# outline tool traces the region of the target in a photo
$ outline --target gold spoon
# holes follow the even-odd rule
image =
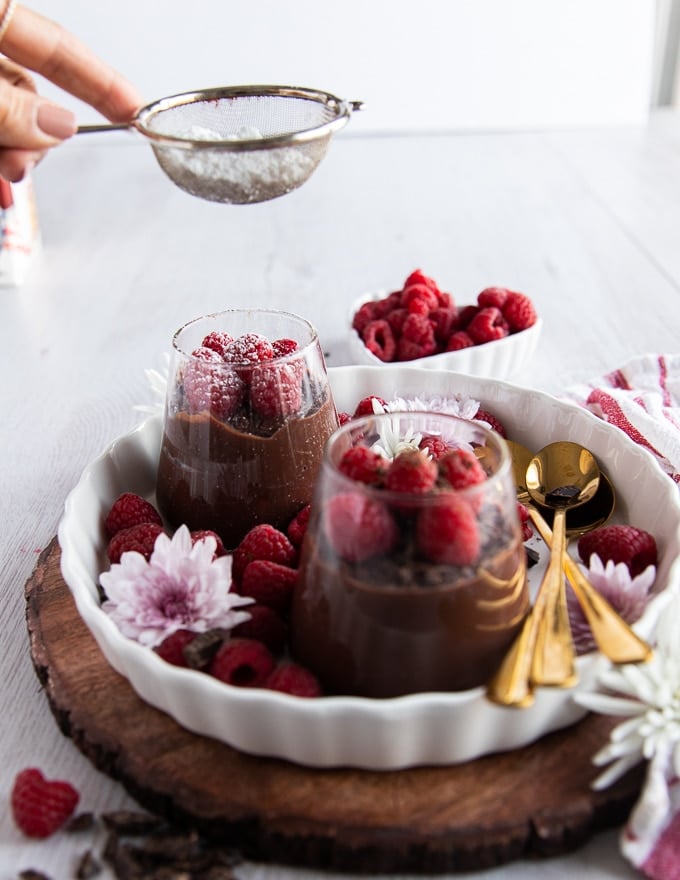
[[[567,503],[555,507],[555,537],[552,543],[551,558],[538,591],[534,605],[500,667],[487,686],[488,698],[504,705],[527,706],[533,702],[533,684],[568,686],[575,683],[574,652],[567,612],[563,568],[566,541],[565,526]],[[519,444],[510,443],[518,499],[533,509],[532,499],[544,505],[557,494],[558,500],[565,500],[572,507],[590,500],[597,490],[599,483],[599,469],[593,456],[580,445],[565,441],[547,446],[535,457]]]

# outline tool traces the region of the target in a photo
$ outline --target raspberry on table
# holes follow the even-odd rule
[[[282,692],[290,695],[299,697],[312,698],[321,696],[322,690],[319,681],[310,670],[293,661],[282,661],[274,669],[264,683],[265,688]]]
[[[395,521],[388,509],[383,503],[358,492],[350,492],[337,495],[330,499],[324,511],[324,530],[331,546],[336,554],[347,561],[357,563],[391,552],[395,547],[399,537],[399,531]]]
[[[473,420],[485,422],[487,424],[503,438],[507,438],[507,432],[503,424],[495,415],[488,411],[480,408],[475,415]]]
[[[387,490],[401,493],[416,494],[425,494],[432,490],[436,482],[438,474],[437,463],[433,460],[423,451],[414,449],[402,452],[393,458],[385,474],[384,485]]]
[[[119,563],[123,553],[132,551],[141,553],[148,562],[152,555],[157,537],[164,532],[164,528],[156,523],[145,522],[117,532],[109,542],[107,549],[108,560],[113,564]]]
[[[247,606],[246,611],[250,615],[249,619],[237,624],[231,631],[231,637],[236,638],[244,638],[262,642],[274,656],[282,653],[286,645],[288,632],[286,623],[281,616],[273,608],[255,603]]]
[[[233,341],[233,337],[229,333],[222,331],[211,331],[202,339],[201,347],[211,349],[217,353],[223,360],[225,352],[227,346]]]
[[[387,362],[394,360],[396,352],[396,344],[393,332],[389,323],[384,319],[377,319],[368,323],[363,330],[362,338],[365,346],[372,354],[381,360]]]
[[[431,562],[454,565],[472,565],[479,557],[481,542],[478,525],[474,511],[470,504],[452,492],[442,492],[432,504],[419,511],[416,527],[416,540],[419,551]]]
[[[487,478],[486,472],[477,458],[472,451],[464,448],[457,448],[451,450],[437,462],[439,472],[452,488],[459,490],[484,482]]]
[[[301,374],[297,364],[283,363],[254,367],[251,377],[250,392],[250,400],[254,411],[265,418],[286,418],[300,412],[302,405],[302,395]]]
[[[498,308],[492,307],[486,307],[479,310],[466,327],[466,332],[475,344],[481,344],[506,337],[509,333],[509,326],[503,314]]]
[[[105,519],[104,525],[108,536],[112,537],[121,530],[143,523],[149,522],[162,525],[162,519],[157,509],[148,501],[137,494],[130,492],[125,492],[118,497],[111,507]]]
[[[624,563],[633,578],[652,565],[658,565],[658,549],[654,536],[646,531],[631,525],[614,525],[601,527],[580,537],[578,541],[578,550],[581,560],[588,566],[591,554],[596,554],[604,565],[611,559],[614,563]]]
[[[167,662],[180,667],[189,667],[188,661],[184,652],[184,648],[196,638],[196,633],[190,630],[184,629],[179,629],[170,634],[158,645],[153,649],[157,654]]]
[[[338,470],[350,479],[369,485],[377,485],[382,482],[387,466],[386,460],[374,450],[365,446],[354,446],[345,451],[338,465]]]
[[[456,351],[471,347],[474,347],[475,343],[465,330],[458,330],[451,335],[446,345],[446,351]]]
[[[291,605],[293,592],[297,578],[297,569],[268,560],[253,560],[244,569],[238,588],[240,594],[251,597],[259,604],[268,606],[280,613],[287,612]]]
[[[11,809],[14,820],[19,829],[29,837],[46,838],[61,828],[72,815],[79,801],[79,793],[69,782],[60,780],[48,781],[39,768],[31,767],[19,772],[15,778],[10,798]]]
[[[307,504],[295,515],[288,525],[286,531],[287,536],[293,545],[299,549],[302,544],[309,520],[311,512],[311,504]]]
[[[373,407],[373,401],[375,401],[382,407],[386,406],[387,401],[380,397],[375,395],[370,395],[361,399],[354,410],[353,418],[359,418],[368,415],[374,415],[375,411]]]
[[[528,328],[537,322],[537,313],[531,299],[526,295],[522,293],[514,291],[508,291],[507,297],[502,307],[502,313],[509,326],[511,332],[518,332]]]
[[[245,535],[234,551],[232,563],[232,577],[236,585],[241,584],[241,579],[248,564],[255,560],[267,560],[291,567],[296,563],[297,552],[287,535],[272,525],[263,523],[255,526]]]
[[[223,682],[238,687],[262,687],[276,664],[272,654],[263,642],[254,639],[238,638],[230,638],[220,647],[207,668],[208,673]]]

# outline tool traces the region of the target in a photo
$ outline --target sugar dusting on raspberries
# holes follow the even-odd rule
[[[435,280],[418,269],[409,274],[402,288],[384,297],[363,303],[353,314],[352,326],[370,352],[382,362],[405,362],[444,352],[452,352],[498,340],[531,327],[538,320],[535,308],[528,295],[502,287],[487,287],[478,294],[476,303],[457,307],[453,296],[440,288]]]

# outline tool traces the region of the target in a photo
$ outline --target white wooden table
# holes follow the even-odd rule
[[[2,490],[0,497],[0,642],[1,646],[0,880],[31,866],[67,879],[85,843],[60,833],[43,843],[29,843],[15,828],[6,805],[15,773],[27,765],[40,765],[49,776],[70,779],[82,792],[81,808],[99,811],[134,805],[120,786],[99,773],[57,729],[32,667],[24,619],[24,587],[40,552],[55,534],[65,497],[86,465],[110,442],[143,418],[133,405],[152,400],[143,369],[160,365],[173,331],[188,319],[208,311],[248,304],[285,307],[309,317],[318,327],[330,366],[348,363],[346,336],[348,304],[362,291],[400,284],[411,269],[419,266],[449,288],[461,303],[490,283],[524,289],[534,300],[546,326],[533,364],[512,381],[552,392],[615,368],[639,353],[676,351],[680,340],[680,115],[656,114],[648,127],[548,133],[450,136],[357,137],[349,130],[336,138],[324,163],[304,188],[280,200],[256,206],[230,207],[194,200],[168,183],[146,146],[127,133],[75,139],[50,156],[34,173],[45,248],[28,281],[19,289],[0,290]],[[615,832],[608,832],[571,856],[540,863],[518,863],[474,875],[485,880],[530,880],[587,876],[593,880],[636,876],[619,855]],[[246,866],[239,876],[277,880],[317,875],[274,867]]]

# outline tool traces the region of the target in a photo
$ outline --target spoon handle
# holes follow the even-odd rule
[[[574,664],[575,653],[572,640],[567,608],[565,580],[563,565],[566,543],[566,509],[558,508],[555,512],[553,524],[553,539],[551,545],[551,554],[541,587],[546,592],[545,609],[539,621],[536,642],[531,670],[531,680],[534,685],[569,687],[577,682]]]
[[[569,555],[564,555],[564,568],[567,576],[591,629],[594,639],[603,655],[616,664],[646,662],[652,657],[652,649],[644,640],[639,637],[629,625],[589,582],[579,567]],[[544,541],[549,545],[552,540],[551,529],[537,510],[532,519]]]

